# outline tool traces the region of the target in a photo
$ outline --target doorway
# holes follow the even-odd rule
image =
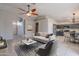
[[[16,21],[14,25],[15,25],[14,28],[14,35],[17,36],[15,35],[20,36],[24,36],[25,34],[25,20],[21,18],[19,18],[18,21]]]
[[[37,23],[39,22],[35,23],[35,35],[38,33],[39,29],[39,23]]]

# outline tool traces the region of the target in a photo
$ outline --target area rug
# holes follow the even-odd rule
[[[16,45],[15,48],[16,54],[19,56],[35,56],[35,49],[41,46],[42,45],[44,44],[38,42],[37,43],[30,45],[21,44],[23,45]]]

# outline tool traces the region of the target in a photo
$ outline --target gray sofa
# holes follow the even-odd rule
[[[56,36],[55,38],[55,35],[52,35],[48,37],[46,37],[47,33],[45,36],[45,32],[44,34],[38,36],[37,34],[37,36],[33,36],[33,39],[40,42],[45,43],[49,42],[51,40],[55,40]]]

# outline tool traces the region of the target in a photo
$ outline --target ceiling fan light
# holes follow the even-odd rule
[[[31,16],[31,14],[29,13],[26,14],[27,16]]]

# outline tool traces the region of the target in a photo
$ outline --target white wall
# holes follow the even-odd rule
[[[37,17],[37,21],[34,23],[38,22],[39,24],[39,32],[42,32],[53,33],[53,24],[57,23],[54,21],[55,20],[49,17],[45,17],[44,19],[38,19]]]
[[[42,32],[48,32],[48,20],[47,19],[43,19],[41,20],[40,20],[35,21],[39,23],[39,30],[37,31]]]
[[[54,29],[53,24],[57,23],[53,20],[55,19],[49,18],[48,19],[48,33],[53,33],[53,27]]]
[[[0,11],[0,36],[3,36],[3,38],[8,39],[13,39],[13,27],[12,22],[18,19],[17,18],[13,13],[11,13],[4,11]]]

